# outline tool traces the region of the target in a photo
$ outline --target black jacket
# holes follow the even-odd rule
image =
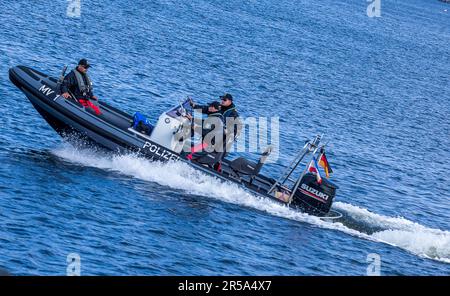
[[[235,119],[239,117],[239,115],[234,104],[233,102],[230,106],[226,107],[223,107],[223,105],[220,112],[224,117],[226,121],[226,118],[230,118],[231,117]]]
[[[213,123],[212,126],[207,126],[204,121],[202,129],[202,136],[203,138],[209,133],[215,129],[222,129],[222,133],[225,126],[224,125],[224,118],[221,113],[217,112],[219,113],[210,113],[209,112],[208,117],[206,120],[209,118],[218,118],[221,125],[216,127]]]
[[[225,139],[225,134],[224,129],[225,129],[223,117],[221,113],[217,112],[218,113],[209,113],[207,118],[203,119],[195,118],[192,126],[193,132],[201,135],[204,142],[207,135],[212,140],[211,144],[216,145],[217,134],[209,134],[212,132],[221,132],[223,136],[223,139],[220,139],[222,144],[224,143]],[[216,118],[220,121],[207,121],[212,118]],[[218,123],[221,126],[217,126]]]
[[[83,78],[85,84],[88,85],[88,80],[86,79],[86,75],[80,72],[76,69],[72,70],[70,73],[66,75],[63,81],[61,88],[61,92],[64,93],[70,91],[76,98],[77,99],[89,99],[93,96],[93,92],[92,88],[85,94],[82,93],[79,88],[75,74],[73,71],[78,71],[81,75]]]
[[[233,102],[230,106],[226,107],[222,107],[221,112],[224,117],[225,125],[227,128],[227,119],[229,119],[233,118],[235,122],[233,126],[234,138],[235,139],[239,136],[242,128],[242,123],[239,118],[239,115]],[[227,131],[228,133],[231,131]]]
[[[196,104],[194,103],[192,107],[196,110],[200,109],[202,114],[207,114],[209,113],[208,108],[210,106],[206,105],[202,105]]]

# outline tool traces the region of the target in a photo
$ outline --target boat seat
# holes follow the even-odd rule
[[[205,152],[196,152],[198,153],[194,153],[193,156],[192,160],[196,162],[210,166],[212,166],[215,164],[220,162],[222,158],[223,154],[223,152],[213,152],[209,153]]]
[[[242,157],[240,157],[230,162],[230,166],[233,171],[238,175],[248,175],[252,177],[252,178],[256,176],[260,171],[265,162],[272,151],[272,146],[268,146],[264,152],[262,153],[261,157],[258,162],[258,163],[248,160]]]

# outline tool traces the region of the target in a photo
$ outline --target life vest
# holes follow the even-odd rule
[[[78,88],[81,94],[85,97],[86,97],[88,93],[92,92],[93,88],[93,85],[91,80],[87,73],[84,74],[85,78],[85,80],[83,78],[83,74],[82,74],[77,70],[75,69],[71,71],[74,73],[77,82]]]
[[[223,134],[225,129],[224,118],[221,113],[217,112],[218,113],[210,113],[207,118],[203,120],[203,126],[202,135],[203,137],[207,134],[214,130],[214,131],[217,131],[221,129]],[[211,119],[213,118],[217,119],[215,120]],[[214,129],[213,128],[214,125]]]
[[[226,144],[227,148],[227,149],[231,148],[231,145],[236,141],[240,134],[242,127],[242,123],[239,118],[239,115],[235,114],[238,116],[234,117],[234,116],[232,117],[236,120],[234,124],[238,127],[232,130],[228,130],[226,127],[225,130],[227,135],[231,133],[233,134],[233,137],[227,137],[228,140]],[[236,107],[233,105],[234,106],[226,110],[222,113],[224,118],[224,122],[226,125],[228,124],[227,119],[232,111],[236,111],[237,113]]]
[[[220,119],[220,123],[222,124],[222,128],[224,128],[224,117],[221,113],[217,112],[216,113],[212,113],[208,114],[208,117],[214,117]],[[209,122],[206,120],[205,124],[204,122],[204,127],[208,129],[213,128],[211,127],[211,123],[213,124],[216,122]]]
[[[234,110],[236,110],[236,107],[232,107],[223,112],[223,114],[222,114],[224,118],[227,118],[230,113]]]

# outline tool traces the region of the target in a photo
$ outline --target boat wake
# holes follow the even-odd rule
[[[370,230],[375,229],[373,232],[369,230],[368,234],[374,240],[402,248],[420,256],[448,263],[450,263],[450,232],[437,229],[429,228],[401,217],[390,217],[370,212],[369,210],[349,204],[339,202],[334,203],[335,208],[344,214],[345,220],[344,224],[350,227],[354,224],[350,221],[358,221],[360,224],[367,225]]]
[[[66,161],[84,166],[93,167],[116,172],[176,189],[189,193],[208,197],[257,209],[279,217],[312,224],[319,227],[341,231],[348,234],[373,241],[381,242],[404,249],[419,256],[443,262],[450,263],[450,232],[437,229],[432,229],[400,217],[394,218],[373,213],[366,209],[342,202],[336,202],[333,207],[344,214],[343,218],[333,222],[323,220],[318,217],[292,210],[287,207],[272,200],[256,196],[246,191],[235,184],[222,181],[217,178],[207,175],[195,169],[184,163],[177,162],[165,163],[152,162],[134,155],[121,155],[101,154],[91,151],[81,151],[69,146],[64,146],[51,152]]]

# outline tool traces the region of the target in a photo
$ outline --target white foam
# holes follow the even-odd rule
[[[193,194],[219,199],[230,203],[242,205],[260,210],[276,216],[312,224],[319,227],[337,230],[365,239],[382,242],[402,248],[420,256],[450,263],[450,232],[436,229],[431,229],[416,223],[400,217],[394,218],[373,213],[363,208],[340,202],[335,202],[335,208],[342,211],[365,224],[379,227],[385,230],[369,235],[350,228],[340,223],[333,223],[322,220],[320,218],[292,210],[285,206],[272,200],[253,195],[236,185],[205,174],[182,162],[173,162],[164,164],[150,161],[133,155],[107,156],[97,154],[91,151],[80,151],[70,146],[61,148],[54,151],[57,156],[82,165],[114,171],[144,180],[154,182]]]
[[[450,264],[450,232],[437,229],[429,228],[401,217],[389,217],[373,213],[365,209],[352,205],[340,202],[336,202],[334,206],[338,209],[342,210],[355,219],[369,225],[386,229],[374,233],[370,236],[379,241],[400,247],[418,255],[421,256],[445,262]]]

